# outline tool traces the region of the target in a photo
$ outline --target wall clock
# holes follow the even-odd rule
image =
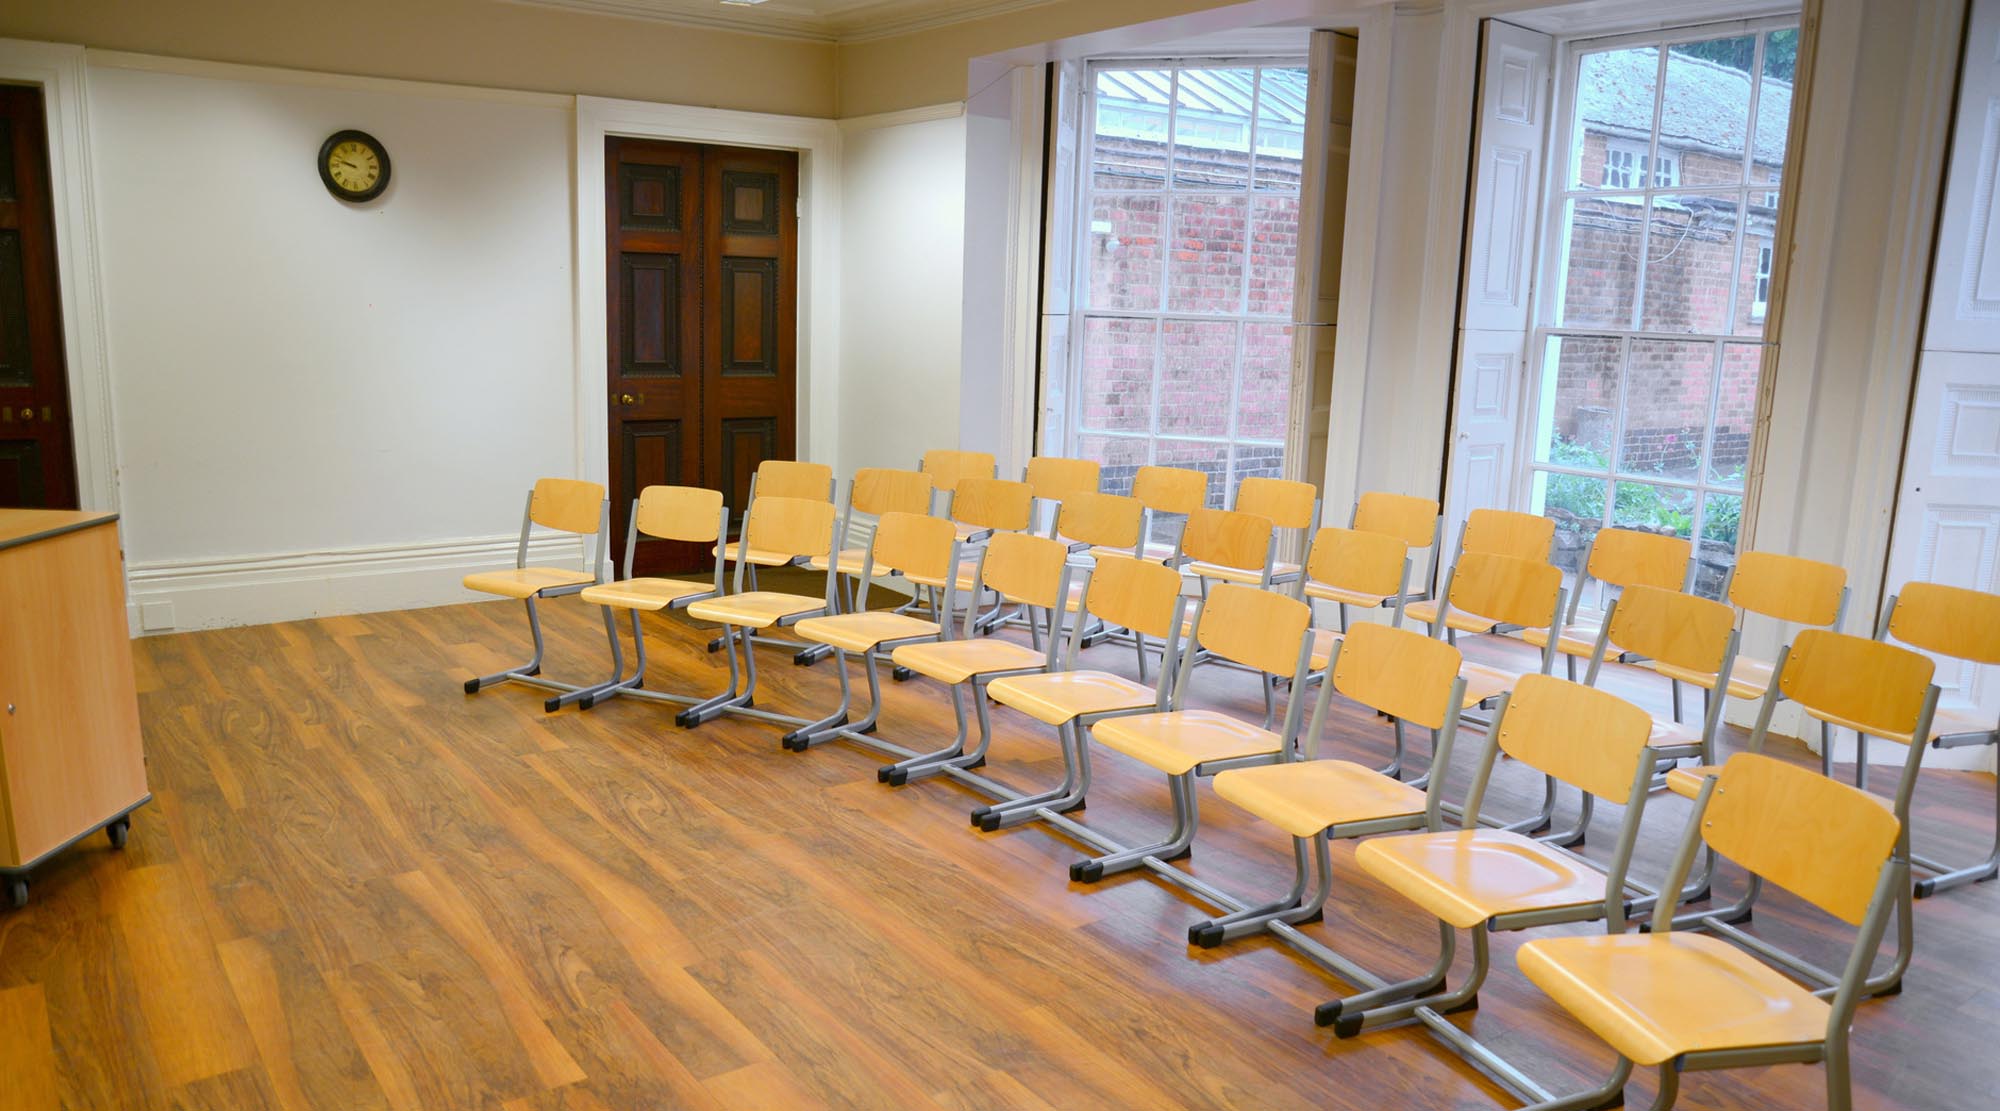
[[[336,198],[353,203],[367,202],[380,195],[387,186],[390,178],[390,159],[381,143],[372,136],[359,130],[348,129],[335,132],[326,139],[319,151],[318,171],[323,184]]]

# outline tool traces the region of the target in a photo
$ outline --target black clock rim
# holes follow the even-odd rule
[[[391,177],[391,162],[383,145],[370,134],[356,129],[344,129],[331,134],[321,146],[318,156],[317,169],[323,184],[335,198],[354,203],[364,203],[377,197],[386,189]],[[369,189],[357,192],[344,189],[332,177],[328,163],[329,156],[336,146],[349,140],[358,141],[366,145],[375,153],[381,168],[381,176]]]

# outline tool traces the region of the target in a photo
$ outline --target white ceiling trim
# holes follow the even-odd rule
[[[1052,3],[1056,0],[980,0],[970,3],[941,0],[871,0],[851,4],[773,3],[753,5],[724,4],[717,0],[503,0],[509,2],[681,25],[757,34],[774,37],[838,43],[863,42],[975,20]]]

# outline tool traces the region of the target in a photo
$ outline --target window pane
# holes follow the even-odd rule
[[[1164,184],[1171,72],[1167,70],[1102,70],[1097,74],[1095,136],[1093,147],[1093,185],[1105,189],[1159,188]]]
[[[1263,440],[1282,441],[1285,437],[1289,412],[1293,354],[1294,330],[1290,324],[1244,324],[1242,376],[1237,403],[1237,436],[1239,440]]]
[[[1573,468],[1608,471],[1616,422],[1621,344],[1615,337],[1551,337],[1544,373],[1543,406],[1536,460]]]
[[[1753,141],[1755,153],[1752,174],[1752,181],[1779,180],[1784,162],[1786,140],[1790,121],[1798,36],[1797,28],[1787,28],[1766,34],[1763,79],[1760,83]]]
[[[1167,308],[1170,312],[1235,314],[1240,311],[1244,289],[1245,226],[1248,198],[1240,194],[1181,194],[1174,199]]]
[[[1563,233],[1567,246],[1562,281],[1558,324],[1567,327],[1630,327],[1642,244],[1644,209],[1642,199],[1631,195],[1573,200],[1565,204]]]
[[[1680,155],[1679,182],[1681,186],[1730,185],[1743,181],[1743,159],[1748,130],[1756,46],[1755,35],[1674,44],[1669,50],[1666,85],[1661,107],[1660,142],[1663,151],[1670,146]]]
[[[1697,564],[1694,593],[1713,599],[1720,599],[1728,572],[1734,563],[1734,555],[1739,536],[1742,499],[1740,495],[1712,493],[1706,495],[1701,535],[1696,547]]]
[[[1105,492],[1129,496],[1139,467],[1148,463],[1149,441],[1143,438],[1095,435],[1079,436],[1077,450],[1079,457],[1102,463],[1101,488]]]
[[[1298,251],[1299,202],[1297,196],[1258,196],[1251,201],[1250,269],[1247,310],[1250,314],[1291,317]]]
[[[1188,69],[1180,71],[1174,128],[1173,181],[1177,188],[1242,188],[1248,185],[1254,69],[1245,68],[1222,69]]]
[[[1708,423],[1709,400],[1714,379],[1715,345],[1707,342],[1651,341],[1631,340],[1625,387],[1624,426],[1617,465],[1621,474],[1663,477],[1690,482],[1699,479],[1702,450]]]
[[[1651,140],[1658,73],[1658,52],[1653,46],[1587,53],[1580,59],[1570,181],[1571,188],[1637,188],[1636,165],[1616,156],[1607,161],[1607,151],[1614,140],[1636,141],[1642,147]]]
[[[1251,444],[1238,441],[1232,448],[1235,465],[1235,481],[1239,483],[1247,477],[1283,478],[1282,469],[1283,446],[1279,444]]]
[[[1099,309],[1158,310],[1164,261],[1163,224],[1164,197],[1156,195],[1101,195],[1093,200],[1089,240],[1090,306]]]
[[[1737,263],[1738,202],[1736,193],[1721,195],[1683,194],[1656,196],[1653,201],[1641,326],[1643,330],[1683,332],[1720,333],[1729,331],[1732,292]]]
[[[1617,482],[1611,523],[1614,527],[1629,528],[1688,538],[1692,532],[1695,503],[1695,491],[1626,481]]]
[[[1233,322],[1195,322],[1170,320],[1163,323],[1162,344],[1163,371],[1160,394],[1159,433],[1211,436],[1227,436],[1238,325]]]
[[[1142,319],[1092,318],[1085,322],[1080,386],[1076,403],[1079,407],[1079,426],[1089,430],[1149,432],[1151,428],[1153,378],[1155,374],[1155,321]]]
[[[1744,215],[1745,239],[1738,272],[1737,297],[1733,334],[1762,337],[1770,300],[1774,229],[1778,199],[1778,186],[1774,182],[1765,188],[1752,187]]]
[[[1307,72],[1303,67],[1261,70],[1257,119],[1254,187],[1260,190],[1270,189],[1296,192],[1299,188],[1304,145],[1304,124],[1307,99]]]
[[[1600,527],[1605,509],[1608,484],[1604,479],[1537,471],[1534,476],[1531,500],[1532,512],[1552,518],[1556,522],[1555,563],[1567,572],[1575,572],[1583,566],[1585,549]]]
[[[1762,346],[1747,344],[1724,344],[1708,476],[1710,481],[1734,489],[1742,489],[1754,423],[1763,350]]]

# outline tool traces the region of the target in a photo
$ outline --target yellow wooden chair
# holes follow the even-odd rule
[[[1529,675],[1508,694],[1488,734],[1464,808],[1463,828],[1366,841],[1356,849],[1356,864],[1394,892],[1436,916],[1441,944],[1436,962],[1420,977],[1323,1004],[1314,1015],[1319,1025],[1333,1025],[1339,1038],[1413,1017],[1420,1007],[1444,1014],[1473,1006],[1490,966],[1489,933],[1601,919],[1612,934],[1624,931],[1629,892],[1651,893],[1626,882],[1657,757],[1647,744],[1651,723],[1645,711],[1616,696],[1549,675]],[[1602,866],[1506,827],[1483,829],[1484,805],[1494,766],[1500,752],[1585,793],[1624,798],[1625,812],[1610,862]],[[1442,983],[1453,963],[1458,931],[1467,931],[1473,943],[1473,963],[1464,980],[1449,990]]]
[[[611,681],[550,700],[546,708],[555,710],[562,701],[575,701],[583,710],[619,695],[692,706],[701,698],[643,689],[648,660],[640,614],[684,609],[693,602],[721,596],[724,590],[724,559],[716,556],[710,583],[674,578],[638,577],[590,586],[581,592],[581,601],[602,607],[614,667]],[[717,543],[726,533],[729,515],[721,493],[712,489],[676,486],[649,486],[634,500],[629,520],[623,567],[632,568],[639,536],[690,543]],[[632,676],[623,675],[623,655],[615,613],[618,609],[630,612],[635,662]]]
[[[1570,679],[1577,679],[1577,658],[1590,658],[1600,642],[1603,621],[1580,620],[1579,611],[1586,587],[1592,580],[1617,591],[1636,585],[1672,590],[1684,590],[1692,564],[1692,544],[1685,538],[1630,529],[1604,528],[1593,536],[1576,582],[1572,585],[1561,634],[1557,639],[1557,651],[1565,657]],[[1537,647],[1545,647],[1547,631],[1539,629],[1523,629],[1522,639]]]
[[[1216,711],[1186,709],[1185,702],[1197,650],[1274,678],[1291,679],[1294,691],[1302,691],[1310,667],[1309,606],[1293,598],[1239,584],[1219,583],[1198,609],[1166,711],[1106,718],[1088,729],[1090,739],[1166,774],[1173,807],[1173,828],[1165,840],[1073,862],[1070,869],[1071,880],[1088,882],[1145,865],[1149,858],[1169,862],[1189,855],[1197,827],[1196,778],[1234,767],[1277,760],[1298,741],[1304,701],[1300,696],[1291,699],[1282,729],[1276,732]]]
[[[1037,819],[1043,811],[1060,813],[1083,805],[1090,781],[1089,755],[1082,730],[1110,716],[1166,710],[1189,599],[1182,597],[1180,573],[1164,565],[1125,556],[1102,555],[1090,572],[1084,599],[1084,614],[1166,643],[1166,655],[1154,688],[1112,673],[1075,668],[1083,621],[1072,622],[1063,669],[1046,673],[1009,676],[992,680],[986,687],[993,700],[1056,728],[1065,763],[1065,779],[1060,787],[976,808],[970,818],[981,830],[990,831]]]
[[[866,546],[852,546],[856,513],[876,518],[891,512],[930,514],[934,492],[931,477],[921,472],[886,468],[860,468],[850,480],[846,502],[841,512],[835,553],[831,558],[840,580],[835,600],[844,612],[854,611],[854,579],[860,575],[869,551]],[[831,646],[820,644],[800,649],[793,662],[808,666],[833,654]],[[926,601],[935,603],[923,589],[907,603],[897,608],[897,612],[907,614],[924,607]],[[814,570],[826,571],[830,558],[809,559],[806,565]]]
[[[935,489],[949,500],[955,496],[960,481],[967,477],[988,478],[997,477],[997,462],[992,453],[937,449],[925,452],[920,461],[920,471],[931,477]]]
[[[1270,521],[1274,529],[1295,532],[1304,538],[1318,522],[1320,507],[1317,488],[1306,482],[1254,476],[1245,478],[1239,484],[1232,509],[1237,512],[1263,517]],[[1262,567],[1245,567],[1193,558],[1187,569],[1202,578],[1255,585],[1286,584],[1296,582],[1300,576],[1300,565],[1276,559],[1276,548],[1284,538],[1275,536],[1272,555]]]
[[[753,471],[741,519],[745,518],[759,496],[833,502],[836,483],[831,468],[824,464],[792,460],[766,459]],[[739,569],[746,565],[748,590],[760,590],[759,567],[775,567],[806,563],[805,557],[790,557],[781,552],[732,543],[726,538],[715,545],[714,554],[725,560],[740,565],[733,589],[743,590],[746,577]],[[750,643],[794,652],[796,665],[813,662],[799,656],[806,646],[785,638],[751,635]],[[723,638],[714,638],[707,646],[709,653],[720,652],[724,646]]]
[[[1831,726],[1907,745],[1907,757],[1889,809],[1903,825],[1905,837],[1897,852],[1897,863],[1907,868],[1910,857],[1908,838],[1912,798],[1924,745],[1913,741],[1933,735],[1939,691],[1933,681],[1935,664],[1929,657],[1900,645],[1818,629],[1807,629],[1777,655],[1776,681],[1769,686],[1746,747],[1751,753],[1763,752],[1777,704],[1790,700],[1821,724],[1822,773],[1831,778]],[[1743,896],[1734,904],[1676,918],[1675,927],[1697,927],[1719,933],[1826,986],[1841,978],[1736,927],[1751,916],[1762,882],[1753,871]],[[1887,971],[1869,977],[1864,986],[1870,995],[1898,991],[1911,959],[1914,939],[1913,891],[1906,882],[1898,894],[1896,912],[1898,950]],[[1693,797],[1716,771],[1714,766],[1677,769],[1667,775],[1669,788]]]
[[[1044,650],[1035,650],[1012,641],[974,636],[975,610],[968,608],[961,638],[904,644],[893,649],[890,657],[898,670],[944,683],[950,689],[957,726],[956,737],[946,746],[878,768],[878,780],[895,786],[951,768],[982,767],[992,736],[985,686],[989,681],[1003,676],[1052,670],[1057,666],[1060,639],[1052,634]],[[976,588],[989,591],[1011,602],[1057,615],[1070,591],[1071,580],[1086,573],[1069,565],[1069,549],[1058,540],[1021,533],[997,533],[983,546],[971,550]],[[965,696],[969,692],[980,732],[976,747],[967,751],[968,728]],[[1060,619],[1051,617],[1051,628],[1059,627]]]
[[[1184,518],[1206,504],[1208,475],[1203,471],[1154,465],[1138,467],[1130,491],[1151,513],[1153,520],[1142,557],[1164,561],[1180,556],[1180,534],[1176,531],[1173,543],[1160,543],[1153,538],[1162,526],[1162,518]],[[1128,554],[1113,549],[1109,554],[1119,555]]]
[[[1248,512],[1201,507],[1190,514],[1184,531],[1178,565],[1195,575],[1197,584],[1205,593],[1211,581],[1220,580],[1224,573],[1239,576],[1242,582],[1260,587],[1272,586],[1277,537],[1272,519]],[[1266,674],[1264,681],[1266,712],[1265,728],[1270,728],[1275,711],[1274,688],[1277,681]],[[1147,647],[1143,635],[1133,636],[1139,650],[1139,676],[1145,680]],[[1212,657],[1196,648],[1193,652],[1195,665],[1206,662]],[[1198,569],[1208,568],[1207,575]]]
[[[2000,665],[2000,595],[1931,583],[1911,582],[1889,598],[1876,639],[1897,641],[1933,654],[1980,665]],[[1924,855],[1912,853],[1912,865],[1935,874],[1915,883],[1915,896],[1921,898],[1968,883],[1993,879],[2000,871],[2000,814],[1996,814],[1995,845],[1982,862],[1956,867]],[[1929,730],[1929,743],[1938,749],[2000,744],[2000,723],[1956,707],[1938,707]],[[1857,770],[1865,787],[1867,762],[1865,735],[1858,735]],[[2000,782],[1996,782],[1996,802],[2000,802]]]
[[[1216,795],[1292,836],[1295,879],[1283,897],[1197,922],[1188,929],[1189,942],[1207,948],[1266,930],[1319,919],[1333,880],[1329,840],[1438,826],[1444,775],[1435,775],[1428,789],[1420,789],[1348,760],[1320,759],[1318,750],[1326,700],[1331,691],[1396,720],[1416,723],[1433,730],[1437,768],[1449,763],[1465,692],[1461,654],[1454,646],[1415,632],[1378,624],[1361,624],[1338,643],[1331,664],[1331,674],[1306,730],[1300,760],[1220,772],[1214,779]],[[1344,959],[1319,945],[1280,933],[1309,957],[1342,976],[1350,970]]]
[[[1426,552],[1426,565],[1418,580],[1420,587],[1416,593],[1406,597],[1406,601],[1427,597],[1430,584],[1435,583],[1440,554],[1439,533],[1442,526],[1441,507],[1435,499],[1375,491],[1362,493],[1352,510],[1349,528],[1359,531],[1379,533],[1400,538],[1408,545],[1413,556],[1419,550]]]
[[[1849,595],[1845,569],[1835,565],[1793,556],[1754,551],[1740,553],[1723,590],[1726,600],[1745,614],[1756,613],[1785,625],[1837,629],[1843,619]],[[1769,686],[1775,663],[1739,654],[1728,680],[1727,696],[1746,700],[1762,698]],[[1703,678],[1666,665],[1656,669],[1670,678],[1676,703],[1680,699],[1679,684],[1686,682],[1713,693],[1715,688],[1703,685]]]
[[[1566,1111],[1615,1105],[1634,1066],[1658,1066],[1661,1086],[1653,1108],[1673,1107],[1683,1072],[1818,1061],[1826,1066],[1828,1111],[1847,1111],[1852,1106],[1847,1035],[1897,890],[1909,890],[1908,870],[1897,849],[1906,842],[1904,824],[1864,793],[1768,757],[1740,752],[1701,788],[1667,887],[1684,881],[1698,846],[1704,844],[1858,930],[1843,973],[1832,985],[1808,987],[1717,937],[1674,929],[1666,905],[1655,908],[1652,932],[1538,939],[1523,945],[1516,960],[1526,977],[1613,1049],[1618,1057],[1609,1080],[1592,1090],[1535,1104],[1529,1111]]]
[[[1548,562],[1552,552],[1555,522],[1551,518],[1511,511],[1481,508],[1472,510],[1460,530],[1457,555],[1461,560],[1469,553],[1501,555],[1519,559]],[[1427,624],[1435,624],[1439,604],[1435,597],[1410,601],[1404,609],[1408,616]],[[1440,585],[1439,596],[1445,592]]]
[[[1037,506],[1060,506],[1072,496],[1099,492],[1101,483],[1101,464],[1093,460],[1048,456],[1034,456],[1024,469],[1023,478],[1030,486]]]
[[[1455,633],[1493,634],[1509,627],[1542,629],[1545,633],[1540,672],[1551,673],[1556,653],[1553,646],[1555,627],[1562,611],[1564,592],[1561,571],[1546,561],[1473,551],[1465,553],[1447,573],[1440,600],[1429,621],[1433,633],[1455,641]],[[1518,672],[1469,661],[1464,668],[1470,696],[1481,702],[1509,690]],[[1416,602],[1405,607],[1405,614],[1416,612]]]
[[[805,618],[833,612],[836,574],[830,567],[825,573],[825,593],[818,597],[778,592],[746,590],[744,581],[749,552],[756,551],[779,557],[787,564],[832,554],[837,512],[832,502],[764,495],[752,500],[738,543],[734,594],[692,603],[686,610],[690,617],[723,625],[722,643],[730,654],[728,689],[679,713],[676,723],[689,728],[728,713],[788,724],[815,724],[796,718],[755,709],[756,667],[751,639],[753,631],[793,625]],[[740,644],[742,661],[740,672],[735,652]]]
[[[1136,497],[1099,493],[1072,494],[1059,508],[1051,535],[1066,544],[1073,555],[1097,551],[1115,552],[1135,558],[1142,558],[1142,547],[1149,511]],[[1081,611],[1083,581],[1080,577],[1070,585],[1064,608],[1069,614]],[[1090,647],[1102,632],[1101,624],[1085,631],[1084,647]]]
[[[465,589],[524,601],[533,643],[533,655],[527,662],[493,674],[466,680],[463,689],[469,694],[500,683],[513,682],[565,692],[575,688],[538,677],[545,648],[538,612],[538,599],[577,593],[603,580],[607,570],[608,504],[603,485],[591,482],[557,478],[538,479],[528,495],[513,569],[479,572],[463,577]],[[532,532],[538,527],[596,539],[595,572],[528,564],[528,549]]]
[[[959,480],[951,496],[950,517],[959,537],[969,543],[982,543],[997,533],[1028,531],[1032,528],[1035,503],[1033,489],[1028,483],[988,477],[966,476]],[[976,631],[989,634],[1007,619],[1006,607],[996,598],[991,608],[976,620]],[[983,601],[968,569],[961,568],[957,588],[971,607],[978,608]]]
[[[860,569],[856,603],[851,611],[799,620],[794,630],[807,640],[830,646],[836,654],[840,685],[839,706],[820,723],[802,727],[782,737],[784,748],[800,751],[843,735],[865,734],[874,731],[881,707],[880,681],[876,669],[879,652],[905,644],[936,640],[948,634],[948,622],[930,621],[900,613],[869,611],[866,603],[874,576],[896,572],[917,586],[942,592],[936,613],[952,614],[955,602],[955,578],[962,551],[951,522],[941,518],[910,512],[889,512],[878,519],[873,539]],[[868,705],[860,720],[848,723],[851,700],[848,656],[861,652],[869,693]]]
[[[1335,602],[1338,610],[1338,630],[1311,629],[1310,682],[1324,682],[1335,647],[1348,625],[1348,607],[1392,607],[1391,625],[1400,628],[1409,575],[1408,543],[1393,534],[1329,527],[1318,530],[1309,549],[1304,573],[1295,588],[1297,598]],[[1400,775],[1406,744],[1402,723],[1395,722],[1396,748],[1391,762],[1378,771],[1389,776]]]

